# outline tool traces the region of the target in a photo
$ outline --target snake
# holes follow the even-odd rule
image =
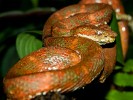
[[[50,16],[46,22],[44,26],[43,31],[42,42],[44,43],[44,47],[40,48],[40,49],[29,54],[20,60],[10,69],[6,75],[3,80],[4,86],[4,90],[7,95],[8,99],[13,100],[29,100],[41,94],[45,95],[49,92],[59,92],[61,93],[70,91],[74,91],[92,82],[95,78],[99,77],[100,82],[103,83],[108,76],[113,70],[116,60],[116,48],[115,39],[117,35],[108,25],[112,18],[113,9],[110,5],[102,3],[94,3],[92,4],[76,4],[65,7],[57,11]]]
[[[122,4],[121,0],[82,0],[78,3],[82,4],[97,3],[105,3],[111,5],[115,11],[117,15],[117,16],[121,16],[117,19],[119,19],[118,23],[120,35],[121,37],[121,43],[122,47],[123,57],[125,60],[128,49],[129,37],[128,20],[129,21],[132,19],[130,15],[125,14],[124,8]]]

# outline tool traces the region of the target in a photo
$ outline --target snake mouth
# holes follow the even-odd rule
[[[113,43],[115,41],[115,37],[106,36],[100,35],[101,36],[95,35],[88,35],[90,36],[82,34],[77,34],[77,36],[85,38],[90,39],[96,42],[100,45],[105,45],[106,44]]]
[[[104,37],[106,38],[100,39],[97,41],[96,42],[101,45],[110,44],[108,43],[113,43],[115,40],[115,38],[108,37]]]

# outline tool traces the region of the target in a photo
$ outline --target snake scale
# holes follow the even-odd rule
[[[43,33],[43,42],[45,46],[23,58],[14,65],[9,71],[3,80],[4,84],[4,88],[8,98],[12,100],[29,100],[42,93],[45,94],[52,91],[63,92],[69,91],[73,91],[90,83],[100,74],[100,82],[104,82],[106,78],[112,71],[114,67],[116,60],[116,50],[115,39],[118,34],[114,33],[108,25],[112,17],[113,8],[110,5],[102,3],[96,3],[90,4],[91,3],[87,4],[78,4],[67,6],[51,15],[46,22],[44,26]],[[112,43],[111,47],[106,47],[102,48],[101,45],[107,45]],[[80,3],[84,3],[84,0],[80,2]]]
[[[128,20],[128,17],[130,17],[132,16],[125,16],[126,15],[124,9],[124,8],[121,1],[123,0],[81,0],[80,3],[82,4],[97,3],[105,3],[111,5],[115,11],[118,17],[119,16],[123,16],[124,15],[124,18],[120,18],[118,22],[119,30],[121,38],[122,47],[123,55],[124,59],[126,56],[126,55],[128,48],[129,36],[128,23],[127,19]],[[130,20],[130,18],[129,19]]]

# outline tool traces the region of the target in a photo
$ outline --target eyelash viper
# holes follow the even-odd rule
[[[103,48],[99,45],[109,44],[115,41],[116,34],[111,30],[107,24],[111,19],[111,17],[113,10],[111,6],[104,4],[100,4],[96,3],[92,4],[83,5],[77,4],[66,7],[54,13],[47,21],[44,26],[43,32],[44,32],[43,36],[43,40],[45,47],[42,48],[28,55],[16,63],[9,71],[3,81],[4,83],[4,88],[8,98],[18,100],[29,100],[42,93],[45,94],[50,91],[56,91],[60,92],[73,91],[90,83],[102,72],[99,80],[103,83],[106,78],[112,71],[115,64],[116,58],[116,47],[115,43]]]

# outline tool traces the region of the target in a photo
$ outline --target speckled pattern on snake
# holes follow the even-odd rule
[[[116,58],[116,47],[114,42],[117,35],[116,33],[112,31],[108,24],[112,18],[112,14],[113,10],[111,6],[106,4],[94,3],[96,4],[79,4],[71,5],[60,10],[51,15],[47,21],[44,26],[43,33],[43,39],[44,47],[30,54],[23,58],[19,61],[11,68],[7,74],[4,79],[4,88],[8,98],[12,100],[29,100],[42,93],[45,94],[50,91],[64,92],[69,91],[73,91],[90,83],[101,73],[100,82],[104,82],[106,78],[112,71],[115,64]],[[107,45],[111,43],[111,48],[103,48],[99,45]]]
[[[128,20],[127,22],[126,18],[120,18],[120,20],[118,22],[119,29],[121,37],[122,49],[123,53],[123,57],[125,58],[127,53],[128,47],[129,36],[128,27]],[[118,16],[122,16],[126,14],[125,13],[121,0],[81,0],[80,3],[81,4],[97,3],[105,3],[111,5],[115,11]]]

